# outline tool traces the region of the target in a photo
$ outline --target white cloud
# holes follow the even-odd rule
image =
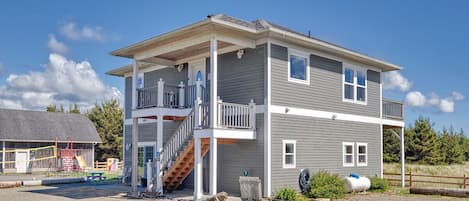
[[[55,36],[52,33],[51,35],[50,33],[48,42],[47,44],[49,48],[50,48],[52,52],[57,53],[63,54],[67,52],[68,51],[68,47],[63,43],[57,40]]]
[[[412,86],[412,82],[410,81],[397,71],[389,71],[391,72],[384,73],[383,80],[383,89],[388,90],[393,90],[397,89],[403,92],[405,92],[409,91]]]
[[[49,55],[49,62],[43,66],[45,70],[38,72],[30,72],[26,74],[10,74],[6,80],[6,84],[0,87],[0,107],[40,110],[44,110],[47,105],[54,104],[63,105],[66,107],[71,104],[77,104],[83,109],[89,109],[96,103],[111,99],[117,99],[121,100],[121,92],[116,88],[105,85],[96,73],[88,61],[77,62],[70,60],[59,54],[53,53]]]
[[[69,22],[64,24],[60,27],[60,33],[62,34],[69,39],[74,40],[87,40],[104,41],[106,40],[106,36],[105,36],[103,28],[99,26],[89,27],[91,26],[85,26],[79,27],[73,22]]]
[[[437,94],[433,93],[428,98],[419,91],[413,91],[408,93],[407,94],[405,100],[406,105],[415,108],[436,110],[436,111],[444,113],[451,113],[455,111],[455,107],[456,101],[461,101],[465,98],[464,95],[458,92],[452,92],[451,95],[445,98],[440,98]]]

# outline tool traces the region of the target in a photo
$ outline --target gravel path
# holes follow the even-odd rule
[[[401,195],[397,194],[394,192],[388,192],[386,193],[368,193],[356,194],[352,196],[350,196],[344,199],[341,200],[346,201],[449,201],[454,200],[469,201],[469,199],[467,198],[456,198],[452,197],[436,196],[417,195],[409,194]]]

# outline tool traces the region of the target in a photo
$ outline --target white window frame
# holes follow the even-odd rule
[[[360,167],[367,166],[368,158],[368,148],[367,144],[369,143],[356,143],[357,149],[356,147],[357,152],[356,150],[356,156],[357,166],[362,166]],[[359,150],[359,146],[365,146],[365,154],[360,154],[365,156],[365,163],[360,163],[359,158],[360,155]]]
[[[305,52],[290,48],[288,48],[288,71],[287,78],[288,76],[288,81],[301,84],[310,85],[310,54],[309,54],[306,52]],[[306,80],[304,80],[293,78],[289,75],[291,75],[291,71],[290,60],[291,55],[293,55],[306,58]]]
[[[355,164],[355,147],[353,142],[343,142],[342,145],[343,153],[342,151],[342,155],[343,161],[342,159],[343,165],[343,167],[353,167]],[[346,163],[346,151],[346,146],[352,146],[352,151],[351,156],[352,154],[352,163]],[[351,155],[349,154],[347,154],[347,155]]]
[[[296,140],[282,140],[282,161],[283,166],[282,167],[286,169],[289,168],[296,168],[296,152],[297,154],[296,147]],[[293,151],[294,151],[292,155],[293,155],[293,164],[286,164],[285,161],[285,156],[287,155],[286,150],[286,144],[293,144],[294,147]]]
[[[368,85],[367,78],[367,69],[359,66],[347,63],[343,63],[342,68],[342,94],[343,102],[355,103],[358,104],[367,105],[368,97],[367,89]],[[349,99],[345,98],[345,84],[352,85],[353,87],[353,99]],[[353,83],[349,83],[345,81],[345,69],[349,69],[353,70]],[[365,101],[361,101],[357,100],[357,90],[358,86],[365,89]],[[363,73],[364,73],[365,79],[365,86],[358,85],[357,72],[359,71]]]
[[[155,157],[157,152],[156,147],[156,141],[146,141],[144,142],[138,142],[138,147],[143,147],[144,149],[145,150],[145,147],[151,147],[149,146],[153,147],[154,153],[153,152],[153,157]],[[144,165],[145,164],[149,161],[144,161]],[[145,151],[144,152],[144,158],[145,156]],[[155,158],[151,159],[154,160],[154,159]]]

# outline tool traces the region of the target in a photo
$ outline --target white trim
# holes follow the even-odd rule
[[[380,172],[380,178],[384,178],[383,153],[384,148],[383,141],[383,122],[380,127],[380,167],[381,165]],[[383,106],[382,102],[383,98],[382,84],[383,80],[383,73],[380,73],[380,105],[380,114],[381,120],[383,117]]]
[[[342,142],[342,151],[343,149],[342,156],[343,160],[342,161],[343,167],[354,167],[355,163],[355,147],[353,142]],[[352,163],[346,163],[346,151],[346,146],[352,146],[352,154],[351,152],[352,158]],[[347,154],[347,155],[351,155],[349,154]]]
[[[282,140],[282,168],[286,169],[295,168],[296,168],[296,140]],[[286,150],[286,144],[293,144],[294,147],[293,154],[289,154],[292,155],[293,155],[293,164],[286,164],[285,161],[285,156],[287,155]]]
[[[383,119],[382,122],[383,125],[387,125],[401,127],[405,127],[405,123],[402,119],[402,121],[397,120]]]
[[[144,141],[142,142],[138,142],[138,147],[141,147],[152,146],[156,147],[156,141]]]
[[[139,119],[138,123],[139,125],[142,124],[157,123],[157,119],[140,118]],[[131,125],[133,124],[133,120],[131,119],[125,119],[124,122],[124,126]],[[173,120],[164,120],[164,122],[171,122],[175,120]]]
[[[141,109],[133,110],[132,113],[132,118],[139,118],[153,116],[170,116],[168,115],[175,116],[187,116],[192,109],[190,108],[185,109],[165,108],[159,107],[155,107],[153,108]]]
[[[347,63],[343,63],[342,68],[342,96],[343,102],[355,103],[358,104],[367,105],[368,95],[367,91],[368,86],[367,77],[367,69],[359,66]],[[350,85],[353,87],[353,100],[345,98],[345,84]],[[345,78],[345,69],[349,69],[353,71],[353,83],[346,83]],[[361,101],[357,100],[357,92],[358,87],[364,88],[365,90],[365,101]],[[358,78],[358,72],[362,72],[364,74],[365,78],[365,86],[358,85],[358,81],[357,76]]]
[[[264,184],[265,182],[264,189],[264,197],[270,197],[272,193],[271,190],[271,132],[271,107],[272,109],[271,102],[271,44],[270,39],[267,39],[267,62],[266,89],[266,96],[264,102],[264,136],[265,134],[264,141]],[[256,110],[261,107],[256,105]]]
[[[310,57],[308,53],[297,50],[296,49],[288,48],[288,73],[287,75],[288,81],[297,83],[301,84],[310,85],[310,60],[309,56]],[[291,77],[291,65],[290,60],[291,55],[297,56],[298,57],[302,57],[306,58],[306,67],[305,72],[306,70],[306,74],[305,76],[306,80],[305,80],[294,78]]]
[[[357,141],[356,146],[356,157],[357,167],[363,167],[367,166],[368,162],[368,143],[358,143]],[[359,157],[360,156],[359,149],[360,146],[365,146],[365,152],[364,157],[365,155],[365,162],[363,163],[360,162]],[[363,155],[362,153],[361,155]]]
[[[194,137],[199,138],[212,138],[210,137],[229,139],[238,139],[251,140],[255,140],[256,138],[256,132],[252,130],[244,129],[198,129],[194,130]]]
[[[139,66],[139,72],[144,73],[145,73],[158,70],[171,67],[173,66],[168,66],[154,65],[154,66],[143,68],[141,70]],[[132,77],[132,72],[129,72],[124,74],[124,77]]]

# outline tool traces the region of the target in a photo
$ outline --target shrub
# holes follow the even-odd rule
[[[370,179],[371,181],[371,185],[370,189],[371,191],[384,192],[387,190],[388,190],[389,185],[388,181],[385,180],[381,178],[377,177],[374,177]]]
[[[277,193],[276,191],[275,198],[277,199],[289,201],[296,201],[297,199],[297,194],[296,190],[291,188],[288,188],[284,187],[286,188],[281,188]]]
[[[307,194],[308,197],[315,198],[341,198],[344,196],[345,192],[345,186],[344,182],[339,176],[335,174],[333,175],[329,173],[326,171],[319,171],[312,176],[311,181],[311,186],[309,191]]]

